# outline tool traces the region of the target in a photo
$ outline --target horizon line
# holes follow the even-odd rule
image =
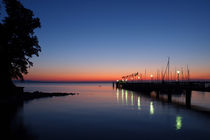
[[[33,83],[109,83],[116,82],[116,80],[102,80],[90,81],[92,80],[88,81],[64,81],[60,80],[62,81],[50,80],[23,80],[25,81],[17,80],[12,80],[13,82],[24,83],[28,83],[26,82]],[[190,81],[210,81],[210,79],[190,79]],[[152,81],[150,80],[142,80],[145,81]],[[156,81],[155,79],[154,81]],[[181,80],[180,81],[181,83]]]
[[[13,82],[25,83],[29,82],[34,83],[109,83],[116,82],[114,80],[106,81],[100,80],[102,81],[63,81],[49,80],[23,80],[25,81],[17,80],[13,80]]]

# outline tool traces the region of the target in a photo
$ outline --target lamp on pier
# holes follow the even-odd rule
[[[179,76],[180,72],[181,71],[177,70],[177,79],[179,83]]]
[[[151,78],[151,82],[153,79],[153,74],[151,74],[150,76]]]

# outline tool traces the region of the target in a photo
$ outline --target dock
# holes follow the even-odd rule
[[[118,82],[113,82],[113,86],[117,88],[118,89],[123,89],[127,90],[140,92],[140,93],[162,101],[163,100],[159,97],[162,95],[166,95],[167,97],[166,101],[169,103],[174,103],[172,104],[184,106],[190,109],[201,112],[205,113],[210,114],[210,111],[205,108],[198,107],[193,105],[192,107],[191,102],[192,91],[199,91],[206,92],[210,92],[210,82],[193,81],[189,82],[169,82],[165,83],[157,82],[132,82],[120,81],[116,81]],[[172,96],[176,95],[175,96],[185,95],[185,102],[184,104],[177,102],[172,101]],[[155,93],[155,97],[151,95],[151,93]]]
[[[130,90],[139,91],[149,91],[147,92],[155,91],[159,91],[176,92],[182,90],[188,90],[205,91],[210,92],[210,81],[202,81],[204,82],[198,81],[193,81],[187,82],[189,81],[181,82],[141,82],[135,81],[133,82],[119,81],[115,83],[115,84],[117,88],[121,88]]]

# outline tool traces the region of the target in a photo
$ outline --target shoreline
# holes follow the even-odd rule
[[[70,95],[72,96],[80,93],[67,93],[53,92],[54,93],[42,92],[36,91],[34,92],[23,92],[23,94],[21,95],[24,101],[26,101],[36,99],[50,97],[55,97],[66,96]]]
[[[27,101],[32,101],[30,100],[45,98],[54,97],[58,97],[71,95],[71,96],[80,94],[78,93],[64,93],[56,92],[52,93],[44,92],[34,91],[36,92],[25,92],[17,94],[16,95],[12,94],[12,95],[8,93],[8,95],[0,96],[0,105],[13,105],[17,106],[22,105]]]

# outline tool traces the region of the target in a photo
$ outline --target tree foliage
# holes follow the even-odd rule
[[[3,20],[1,24],[0,23],[1,36],[1,40],[0,45],[1,55],[4,55],[3,59],[4,63],[3,69],[4,67],[9,73],[8,75],[10,79],[14,78],[23,80],[23,74],[27,74],[28,73],[27,69],[31,66],[33,66],[33,64],[30,60],[30,58],[34,55],[38,56],[41,49],[39,45],[37,37],[34,33],[34,29],[39,28],[41,27],[39,18],[35,18],[33,12],[30,10],[26,8],[17,0],[3,0],[3,1],[7,15]]]

